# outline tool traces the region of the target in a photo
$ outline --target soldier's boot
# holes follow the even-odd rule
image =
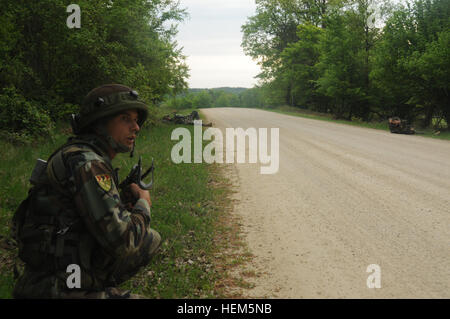
[[[159,248],[160,248],[161,242],[161,238],[160,234],[156,231],[152,229],[151,228],[151,232],[153,237],[152,239],[152,243],[150,247],[149,252],[150,257],[152,257],[157,253]]]

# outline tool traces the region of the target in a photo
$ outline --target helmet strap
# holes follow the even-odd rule
[[[131,159],[134,155],[135,147],[135,141],[133,141],[133,144],[132,149],[130,153],[130,157]]]
[[[117,142],[109,135],[107,135],[105,136],[108,143],[116,153],[125,153],[130,151],[130,148],[127,146]]]
[[[109,146],[117,153],[124,153],[134,150],[134,145],[131,150],[128,146],[121,144],[114,140],[112,136],[108,133],[105,125],[99,125],[96,127],[96,131],[100,136],[104,137]]]

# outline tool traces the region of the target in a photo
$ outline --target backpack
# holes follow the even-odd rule
[[[73,209],[72,213],[67,210],[68,204],[66,199],[71,198],[70,193],[61,186],[60,182],[65,179],[66,173],[62,150],[76,144],[82,144],[87,145],[97,153],[104,154],[99,148],[91,143],[83,140],[72,139],[58,149],[49,157],[48,162],[38,159],[30,177],[31,186],[26,199],[22,201],[12,217],[11,235],[18,245],[20,259],[34,269],[51,269],[58,266],[59,261],[64,264],[66,260],[78,260],[78,251],[76,245],[66,245],[66,240],[75,243],[79,240],[79,234],[68,231],[72,225],[82,221]],[[73,151],[83,150],[75,146]],[[48,265],[49,260],[55,261],[52,265]]]

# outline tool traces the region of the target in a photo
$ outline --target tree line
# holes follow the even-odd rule
[[[450,124],[449,84],[450,56],[450,0],[418,0],[395,3],[388,1],[362,0],[256,0],[257,10],[242,27],[243,37],[242,46],[246,54],[257,60],[263,72],[258,75],[261,84],[254,89],[255,103],[265,106],[288,105],[320,112],[333,114],[335,118],[351,120],[356,118],[365,121],[382,120],[395,115],[428,127],[435,117]]]
[[[225,88],[203,89],[190,89],[173,97],[169,98],[161,104],[164,107],[168,107],[172,109],[205,108],[214,107],[265,107],[267,106],[260,91],[256,88],[249,89],[245,88],[237,88],[223,87]]]
[[[0,130],[3,137],[21,140],[34,135],[44,135],[50,132],[56,120],[67,119],[67,115],[77,110],[84,96],[92,89],[100,85],[110,83],[119,83],[127,85],[137,90],[143,99],[151,104],[158,104],[169,94],[176,94],[187,87],[188,68],[174,38],[177,32],[177,23],[183,20],[187,15],[176,0],[100,0],[96,1],[80,0],[75,3],[80,6],[81,28],[68,28],[67,19],[70,14],[65,10],[72,2],[64,0],[16,1],[0,0],[2,11],[0,18],[0,100]]]

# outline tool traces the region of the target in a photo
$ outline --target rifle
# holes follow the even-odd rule
[[[136,200],[132,195],[129,189],[129,185],[133,183],[137,184],[142,190],[149,190],[152,188],[154,179],[154,159],[152,159],[152,164],[150,168],[142,175],[142,159],[140,155],[138,163],[139,164],[135,164],[125,179],[120,183],[118,187],[121,191],[121,195],[122,195],[125,203],[134,203]],[[147,184],[142,180],[147,177],[150,173],[152,174],[151,181]]]

